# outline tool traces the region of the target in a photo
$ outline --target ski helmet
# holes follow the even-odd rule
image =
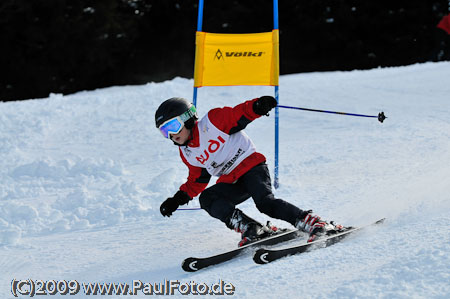
[[[175,97],[167,100],[162,103],[158,108],[155,114],[155,124],[157,128],[167,121],[180,116],[184,124],[187,129],[191,129],[193,128],[198,117],[196,110],[194,105],[184,98]]]

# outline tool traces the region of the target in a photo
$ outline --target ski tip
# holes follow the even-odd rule
[[[182,263],[182,269],[187,272],[194,272],[199,270],[197,267],[197,265],[198,259],[194,258],[190,257],[192,258],[186,258]]]
[[[253,258],[254,262],[258,264],[266,264],[270,262],[271,261],[267,259],[268,254],[267,250],[261,249],[259,249],[255,251]]]

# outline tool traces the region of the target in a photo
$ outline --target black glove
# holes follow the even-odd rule
[[[261,115],[268,115],[268,112],[272,109],[277,106],[277,102],[275,98],[271,96],[263,96],[256,100],[253,104],[253,109],[256,114]]]
[[[191,199],[188,194],[183,191],[179,190],[173,197],[168,198],[161,204],[160,209],[161,214],[164,216],[170,217],[175,210],[181,205],[188,203]]]

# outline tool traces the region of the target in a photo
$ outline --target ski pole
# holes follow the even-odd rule
[[[387,118],[384,113],[385,112],[381,112],[377,115],[379,116],[367,115],[359,114],[342,112],[330,111],[314,109],[297,107],[287,106],[281,105],[276,106],[282,108],[301,110],[306,111],[318,112],[336,114],[352,116],[365,117],[372,118],[376,118],[382,123]]]
[[[201,210],[201,208],[179,208],[176,210]]]

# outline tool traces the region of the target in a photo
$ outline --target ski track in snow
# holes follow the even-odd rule
[[[0,298],[13,298],[10,284],[13,279],[68,280],[76,279],[80,282],[103,282],[130,283],[134,280],[156,283],[172,280],[212,284],[221,280],[234,284],[236,298],[361,298],[449,298],[450,291],[450,166],[450,62],[443,62],[363,71],[315,73],[288,75],[280,77],[280,101],[284,105],[377,115],[382,110],[388,117],[383,124],[371,119],[280,109],[280,188],[274,193],[304,209],[313,209],[319,216],[347,225],[361,225],[386,216],[385,224],[361,232],[336,245],[265,265],[254,265],[250,253],[222,265],[205,269],[196,273],[184,273],[180,266],[183,259],[190,256],[208,256],[236,246],[239,236],[202,211],[178,211],[170,219],[160,216],[159,206],[164,199],[174,194],[187,176],[187,170],[178,156],[178,150],[154,128],[154,112],[162,100],[175,96],[192,97],[192,80],[177,78],[170,81],[136,86],[113,87],[64,96],[53,94],[42,100],[0,103]],[[274,93],[271,87],[220,87],[199,89],[198,111],[201,116],[215,106],[235,105],[244,100]],[[274,119],[272,114],[252,122],[246,130],[260,152],[264,153],[272,172],[274,157]],[[267,220],[249,200],[239,207],[261,222]],[[289,226],[280,220],[270,219],[277,226]],[[199,207],[197,198],[188,207]],[[75,298],[91,297],[79,293]]]

